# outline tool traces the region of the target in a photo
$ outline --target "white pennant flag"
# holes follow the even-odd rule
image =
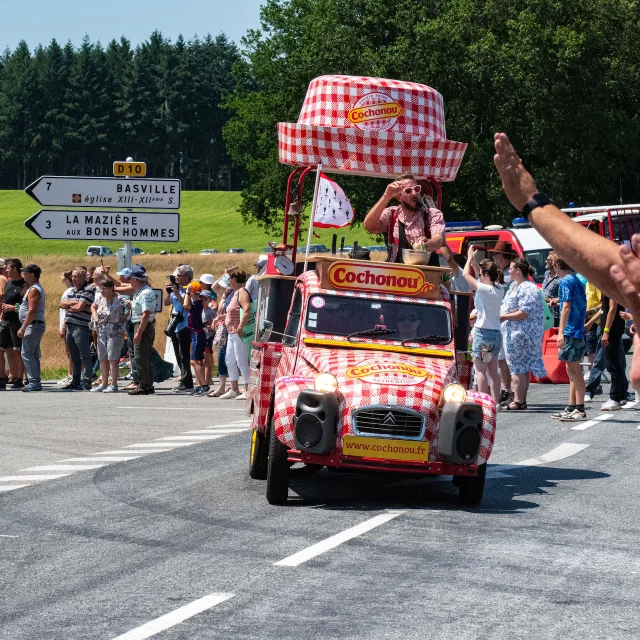
[[[321,173],[319,182],[316,206],[313,220],[313,226],[319,228],[338,228],[350,225],[354,216],[351,204],[341,187],[334,181],[327,177],[325,174]]]

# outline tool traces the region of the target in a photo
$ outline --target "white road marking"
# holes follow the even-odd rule
[[[185,432],[187,434],[210,434],[215,433],[221,435],[227,435],[239,433],[249,430],[245,428],[227,429],[221,429],[209,428],[209,429],[189,431]]]
[[[161,447],[167,449],[167,450],[174,447],[188,446],[196,443],[194,442],[175,442],[171,443],[167,442],[160,442],[156,441],[153,443],[139,443],[130,445],[126,445],[126,448],[131,448],[135,449],[138,448],[147,449],[152,447],[155,448],[159,448]]]
[[[236,594],[224,593],[213,593],[194,601],[158,618],[136,628],[113,639],[114,640],[144,640],[170,628],[190,618],[216,606],[234,597]]]
[[[332,549],[349,540],[359,536],[381,525],[402,514],[406,513],[406,511],[388,511],[363,522],[296,553],[280,561],[273,564],[276,566],[284,566],[295,567],[311,559]]]
[[[70,473],[62,473],[60,474],[28,475],[16,475],[12,476],[0,477],[0,482],[15,482],[13,481],[22,482],[30,482],[56,479],[70,475]]]
[[[140,405],[136,406],[120,406],[115,409],[138,410],[142,410],[146,411],[150,410],[173,411],[206,411],[211,412],[214,408],[213,406],[203,407],[177,407],[149,406]],[[237,413],[239,408],[219,407],[215,406],[215,412],[226,411],[233,411]]]
[[[23,470],[26,471],[71,471],[90,470],[98,468],[106,465],[104,464],[76,465],[55,464],[51,465],[47,465],[32,467]]]
[[[71,458],[60,461],[63,462],[90,462],[95,460],[102,462],[116,462],[132,460],[142,457],[140,455],[118,456],[99,456],[95,455],[91,457],[79,458]]]
[[[0,535],[0,538],[13,538],[17,539],[18,537],[19,536],[11,535]]]
[[[30,486],[27,484],[21,484],[23,485],[4,486],[0,486],[0,492],[6,492],[25,487]],[[1,537],[8,537],[6,536],[0,536]]]
[[[627,402],[622,408],[623,410],[633,408],[638,404],[638,401],[633,401],[631,402]]]
[[[570,429],[580,431],[585,430],[600,423],[601,422],[610,419],[614,417],[614,413],[609,413],[597,416],[593,419],[589,421],[584,422],[573,427]]]
[[[164,437],[157,440],[160,441],[175,441],[179,442],[184,441],[191,441],[200,442],[210,440],[215,440],[224,437],[224,434],[220,434],[216,435],[209,433],[209,435],[184,435],[172,436]]]
[[[576,454],[590,446],[587,444],[567,443],[563,443],[549,452],[540,456],[539,458],[528,459],[515,463],[515,466],[535,466],[558,461]]]
[[[115,450],[99,452],[90,455],[94,456],[125,455],[135,454],[139,454],[140,456],[163,452],[167,451],[167,449],[163,447],[154,447],[150,445],[143,450],[137,450],[133,451],[129,450]]]

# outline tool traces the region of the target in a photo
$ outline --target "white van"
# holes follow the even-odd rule
[[[108,247],[104,246],[89,246],[86,252],[85,256],[96,256],[101,257],[113,255],[113,253]]]

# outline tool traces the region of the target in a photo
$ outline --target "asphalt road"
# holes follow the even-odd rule
[[[233,401],[180,397],[167,393],[149,397],[119,395],[1,392],[0,410],[0,639],[97,640],[271,638],[443,639],[488,638],[640,638],[640,580],[637,458],[640,418],[631,407],[581,428],[551,420],[550,413],[564,406],[566,387],[532,386],[529,412],[501,413],[483,503],[477,508],[461,507],[449,480],[322,471],[314,477],[292,481],[289,505],[275,508],[265,502],[265,482],[250,480],[247,473],[250,437],[243,406]],[[596,403],[589,411],[589,419],[601,415]]]

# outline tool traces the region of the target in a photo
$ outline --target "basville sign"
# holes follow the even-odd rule
[[[45,210],[40,211],[26,221],[24,225],[42,239],[75,240],[111,240],[145,242],[179,242],[180,217],[179,213],[153,212],[131,212],[60,210]]]
[[[74,207],[83,208],[91,207],[122,208],[180,209],[181,182],[177,179],[105,178],[62,176],[42,176],[26,188],[25,192],[42,206]]]
[[[337,260],[329,264],[322,264],[321,271],[321,286],[326,289],[371,292],[413,297],[439,297],[440,269],[436,269],[432,272],[411,266]]]

